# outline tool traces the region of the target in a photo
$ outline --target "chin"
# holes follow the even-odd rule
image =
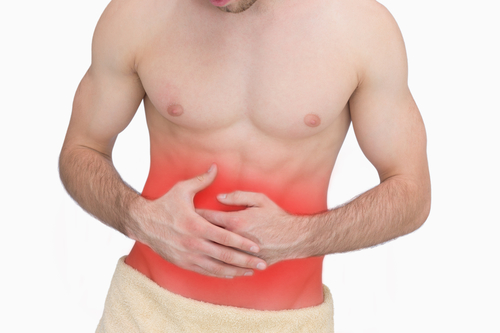
[[[236,0],[236,1],[227,5],[223,7],[217,7],[221,10],[226,12],[235,13],[240,13],[245,11],[249,9],[257,0]]]

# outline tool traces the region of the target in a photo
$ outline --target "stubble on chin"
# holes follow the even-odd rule
[[[257,0],[241,0],[237,2],[224,7],[217,7],[222,11],[232,13],[240,13],[250,8]]]

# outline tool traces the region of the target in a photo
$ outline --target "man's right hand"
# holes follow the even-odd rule
[[[205,275],[218,277],[231,278],[235,276],[249,276],[253,274],[253,269],[264,269],[268,266],[265,261],[248,253],[256,253],[260,250],[257,244],[239,235],[212,224],[196,213],[193,202],[195,194],[209,186],[215,179],[217,172],[217,168],[215,164],[205,174],[177,183],[164,196],[152,201],[139,197],[133,206],[131,212],[138,223],[134,229],[130,230],[130,237],[149,246],[163,258],[179,267]]]
[[[207,275],[221,277],[251,274],[260,262],[266,267],[265,261],[252,254],[259,251],[257,244],[236,234],[210,223],[195,212],[193,201],[195,194],[211,184],[218,172],[215,167],[204,175],[180,182],[161,198],[151,201],[145,199],[123,182],[112,163],[112,150],[117,137],[129,124],[146,94],[136,68],[136,52],[143,38],[131,26],[123,27],[122,20],[130,14],[120,2],[112,2],[103,14],[96,28],[92,44],[92,64],[82,80],[76,92],[72,115],[60,158],[61,179],[68,192],[81,207],[107,225],[149,246],[168,261],[183,268]]]

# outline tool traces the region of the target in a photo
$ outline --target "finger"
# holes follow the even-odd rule
[[[211,241],[204,241],[203,243],[199,243],[194,250],[190,251],[183,256],[182,259],[178,258],[180,261],[176,260],[171,262],[182,268],[193,271],[204,275],[221,278],[222,277],[247,276],[253,275],[253,270],[249,268],[238,267],[218,260],[212,257],[211,254],[218,252],[217,246],[221,246],[210,242]],[[238,252],[237,250],[231,249],[231,251]],[[260,265],[259,269],[263,267]]]
[[[228,205],[237,205],[251,207],[258,207],[262,206],[267,202],[268,198],[264,194],[260,193],[240,191],[236,191],[231,193],[225,194],[218,194],[217,199],[222,203]]]
[[[241,268],[227,264],[212,258],[207,257],[207,259],[200,262],[195,265],[192,270],[196,271],[202,274],[222,278],[231,278],[239,276],[251,276],[254,274],[253,270]]]
[[[225,228],[227,228],[230,224],[229,217],[230,219],[230,213],[221,211],[208,210],[202,209],[196,209],[196,213],[202,217],[209,222],[218,226]]]
[[[198,192],[204,189],[210,185],[214,180],[217,174],[217,166],[213,163],[206,173],[199,175],[195,177],[178,183],[185,191],[193,196]]]
[[[204,269],[200,266],[196,264],[185,268],[186,269],[193,271],[199,274],[205,275],[206,276],[215,277],[219,278],[220,277],[213,274],[212,274]]]
[[[194,263],[187,265],[181,268],[190,270],[200,274],[212,277],[223,278],[232,278],[235,276],[249,276],[253,275],[253,271],[251,270],[239,268],[222,263],[217,261],[210,257],[204,255],[198,257]]]
[[[206,239],[219,244],[227,247],[231,247],[246,252],[258,253],[260,250],[259,246],[254,242],[242,236],[228,230],[218,227],[214,225],[210,225],[204,232],[204,237]]]
[[[204,253],[212,258],[229,265],[234,266],[238,268],[249,269],[255,269],[262,270],[267,267],[267,263],[262,259],[254,256],[250,254],[238,251],[234,249],[214,243],[206,242],[201,248]]]

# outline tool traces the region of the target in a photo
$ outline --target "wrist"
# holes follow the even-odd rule
[[[144,234],[143,227],[147,213],[148,200],[140,195],[136,195],[130,202],[128,211],[129,219],[128,223],[124,227],[124,234],[128,237],[139,242],[142,234]]]
[[[296,228],[295,233],[296,237],[294,243],[294,257],[297,259],[306,258],[316,256],[312,248],[314,243],[314,229],[313,216],[307,215],[293,215],[292,225]]]
[[[299,251],[300,258],[305,258],[325,255],[329,253],[325,248],[328,246],[331,235],[331,228],[328,227],[327,219],[326,218],[327,214],[323,213],[318,214],[297,216],[297,224],[299,228],[298,233],[299,237],[298,238],[300,253]]]

